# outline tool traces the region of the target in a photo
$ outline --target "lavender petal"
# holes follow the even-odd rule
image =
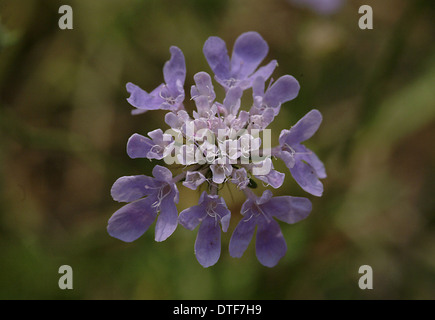
[[[131,202],[138,199],[142,198],[143,196],[152,194],[155,190],[155,183],[153,178],[143,175],[137,175],[135,176],[125,176],[120,178],[116,180],[111,189],[111,194],[114,200],[120,202]]]
[[[256,32],[251,31],[243,34],[238,37],[235,42],[231,59],[231,76],[238,79],[244,79],[251,75],[267,55],[269,49],[265,40]]]
[[[280,135],[279,140],[280,144],[283,145],[286,143],[291,146],[302,142],[312,137],[319,127],[322,121],[322,115],[318,110],[314,109],[309,112],[302,118],[289,130],[283,130]]]
[[[160,213],[157,220],[155,230],[155,240],[159,242],[166,240],[175,230],[177,226],[178,222],[178,212],[174,200],[175,196],[175,190],[172,190],[170,194],[163,200],[160,206]]]
[[[210,67],[218,78],[225,79],[229,79],[230,61],[225,42],[221,38],[212,36],[208,38],[205,43],[203,48],[203,52]]]
[[[131,242],[135,240],[145,233],[149,227],[154,221],[156,217],[156,210],[151,206],[155,198],[151,196],[144,199],[141,199],[130,203],[117,210],[108,221],[107,231],[111,236],[119,239],[125,242]]]
[[[131,105],[137,108],[145,111],[150,110],[155,110],[160,109],[161,105],[163,104],[165,100],[159,96],[159,93],[165,84],[162,84],[155,89],[149,94],[144,90],[132,83],[127,83],[126,87],[128,92],[130,93],[130,97],[126,99]]]
[[[195,254],[198,261],[204,268],[209,267],[215,264],[219,260],[221,249],[221,231],[219,225],[216,223],[214,218],[207,216],[202,222],[199,228],[198,233],[195,244]]]
[[[148,158],[148,154],[155,144],[152,140],[139,134],[135,133],[128,139],[127,146],[127,153],[129,157],[133,159],[136,158]]]
[[[182,86],[184,85],[186,74],[186,69],[185,60],[184,56],[182,52],[179,48],[175,46],[170,47],[171,56],[170,60],[166,62],[163,69],[164,79],[171,93],[173,93],[173,97],[176,98],[182,91]]]
[[[303,190],[313,195],[320,197],[323,192],[323,184],[319,180],[317,176],[311,166],[301,161],[296,161],[295,165],[290,170],[293,177]]]
[[[252,217],[252,211],[247,211],[234,230],[232,236],[230,240],[229,248],[229,252],[232,257],[240,258],[248,247],[251,241],[254,234],[256,223],[255,218]]]
[[[258,225],[256,239],[256,255],[260,263],[268,267],[274,267],[285,254],[287,250],[287,247],[285,241],[278,223],[273,219],[266,222],[263,217],[263,222],[259,222]]]
[[[172,180],[172,173],[168,168],[158,165],[156,165],[153,169],[152,173],[154,177],[158,180],[162,182],[171,182]]]
[[[281,77],[275,82],[272,85],[266,92],[264,98],[264,103],[270,107],[275,108],[279,107],[283,103],[289,101],[293,99],[298,95],[300,88],[298,81],[293,77],[289,75],[286,75]]]
[[[291,224],[298,222],[308,217],[312,209],[312,205],[309,199],[301,197],[281,196],[279,197],[275,197],[271,199],[263,207],[262,205],[262,210],[267,213],[271,216],[273,216],[282,221]]]

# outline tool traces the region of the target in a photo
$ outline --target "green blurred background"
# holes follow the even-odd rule
[[[434,1],[396,0],[348,0],[339,12],[323,17],[312,11],[295,7],[285,0],[103,0],[87,1],[7,0],[0,4],[0,299],[435,299],[435,94]],[[127,244],[110,237],[106,231],[107,220],[121,205],[110,198],[110,187],[119,176],[151,173],[153,163],[145,159],[130,160],[125,151],[127,139],[135,132],[143,134],[160,127],[166,129],[162,110],[131,117],[125,84],[130,81],[149,91],[163,81],[162,68],[169,56],[169,47],[174,44],[183,50],[187,66],[186,92],[193,83],[193,75],[200,71],[211,72],[202,53],[202,45],[209,36],[216,35],[224,39],[230,51],[237,35],[250,30],[258,31],[271,46],[266,62],[276,58],[279,63],[273,78],[286,74],[294,75],[302,85],[298,98],[284,105],[272,128],[275,140],[281,130],[289,127],[313,107],[325,115],[321,128],[307,144],[324,162],[328,173],[323,197],[317,198],[303,192],[280,161],[275,166],[287,174],[284,186],[273,193],[280,195],[308,196],[314,204],[309,218],[295,225],[280,224],[289,248],[286,255],[272,270],[257,262],[253,242],[241,259],[230,258],[227,248],[231,233],[240,217],[242,193],[225,191],[225,199],[234,216],[228,234],[223,234],[221,258],[215,266],[205,269],[196,261],[193,250],[196,234],[180,226],[166,242],[154,242],[154,226],[135,242]],[[61,4],[71,4],[74,13],[74,30],[60,30],[58,9]],[[374,30],[360,30],[358,9],[361,4],[371,5],[374,12]],[[58,268],[66,263],[74,270],[74,290],[60,290]],[[374,290],[361,290],[358,286],[360,265],[370,265],[374,272]],[[181,188],[179,211],[195,204],[200,194]],[[192,101],[186,100],[187,108],[193,108]]]

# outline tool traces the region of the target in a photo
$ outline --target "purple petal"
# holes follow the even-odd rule
[[[201,117],[207,117],[207,113],[209,112],[211,107],[210,104],[208,97],[204,96],[198,96],[193,100],[195,100],[195,104],[199,115]],[[194,113],[194,116],[196,119],[195,115]]]
[[[198,233],[195,244],[195,254],[198,261],[203,267],[208,267],[213,265],[219,260],[221,249],[221,231],[218,223],[216,223],[215,219],[209,216],[207,216],[202,222],[199,228]]]
[[[165,123],[167,123],[171,128],[176,129],[180,129],[183,124],[188,120],[190,119],[189,115],[188,114],[185,110],[179,110],[181,111],[174,112],[170,112],[165,115]]]
[[[206,41],[203,48],[203,52],[207,60],[210,67],[218,78],[224,79],[228,79],[229,77],[230,60],[228,54],[225,42],[221,38],[217,37],[209,37]]]
[[[240,107],[240,100],[242,96],[243,92],[241,88],[239,87],[232,87],[227,91],[226,96],[224,100],[223,105],[230,114],[236,115]]]
[[[171,171],[167,168],[159,165],[156,165],[153,169],[152,173],[155,178],[160,181],[165,182],[171,182],[172,180],[172,175]]]
[[[314,152],[302,145],[298,145],[295,150],[299,153],[300,152],[302,153],[297,155],[303,160],[313,168],[318,178],[322,179],[327,177],[324,165],[322,161],[318,158]]]
[[[263,193],[261,197],[256,199],[256,203],[259,205],[262,205],[268,202],[269,202],[270,199],[272,199],[273,195],[272,191],[266,189]]]
[[[222,231],[225,232],[227,231],[229,226],[231,215],[231,213],[227,207],[224,198],[220,197],[219,196],[217,200],[217,205],[214,209],[214,211],[219,219],[222,227]],[[214,201],[214,200],[215,199],[211,200]],[[212,197],[214,196],[209,196]]]
[[[293,154],[289,152],[285,151],[281,151],[277,156],[281,158],[289,169],[293,167],[295,164],[295,159]]]
[[[222,217],[220,222],[221,222],[222,231],[225,232],[229,231],[228,230],[231,218],[231,213],[227,208],[227,214],[223,216],[220,217]],[[222,212],[222,209],[221,210]]]
[[[274,110],[270,108],[269,108],[265,110],[262,116],[263,116],[263,129],[265,128],[274,120],[275,116]]]
[[[304,219],[311,213],[312,207],[310,200],[306,198],[298,197],[284,196],[279,197],[275,197],[262,206],[262,210],[268,214],[275,217],[280,220],[287,223],[292,224]]]
[[[155,144],[152,140],[139,134],[135,133],[129,139],[127,143],[127,154],[128,154],[130,158],[147,158],[148,153],[152,148]]]
[[[206,96],[210,101],[214,100],[216,96],[214,90],[214,89],[211,78],[209,74],[205,72],[199,72],[194,75],[195,86],[192,86],[191,95],[193,100],[197,96]]]
[[[255,229],[256,224],[255,222],[256,220],[251,215],[249,210],[240,221],[234,230],[234,231],[230,240],[229,248],[229,252],[232,257],[240,258],[248,247],[252,239]]]
[[[179,118],[175,112],[167,112],[165,116],[165,123],[169,125],[171,128],[175,128],[178,129],[182,124],[183,123],[179,121]]]
[[[156,210],[151,206],[155,199],[156,198],[151,196],[146,198],[135,201],[124,206],[115,212],[109,220],[107,228],[108,233],[112,236],[126,242],[132,242],[141,236],[149,227],[155,219],[156,215]]]
[[[155,144],[161,145],[163,142],[163,131],[161,129],[157,129],[148,133],[148,135],[152,140],[154,143]]]
[[[319,180],[312,167],[304,162],[302,161],[296,161],[296,162],[293,168],[290,168],[290,171],[293,177],[303,190],[313,195],[317,196],[321,196],[323,192],[323,184]]]
[[[277,61],[276,60],[272,60],[266,65],[261,67],[249,77],[250,82],[253,83],[253,80],[254,82],[256,78],[261,77],[265,80],[264,81],[268,79],[271,76],[277,65]]]
[[[253,80],[252,84],[253,96],[254,98],[258,96],[261,97],[265,96],[264,95],[265,79],[266,78],[260,77],[262,76],[258,76]]]
[[[293,99],[297,96],[299,92],[300,86],[298,82],[294,77],[287,75],[281,77],[275,82],[272,85],[266,92],[264,97],[264,101],[267,106],[275,108],[278,107],[283,103],[289,101]]]
[[[186,209],[181,212],[178,218],[179,223],[184,227],[189,230],[194,230],[198,225],[205,217],[207,215],[205,207],[202,205],[197,205]]]
[[[172,46],[170,48],[171,56],[170,60],[166,62],[163,69],[164,77],[165,81],[168,86],[171,93],[180,93],[184,84],[186,75],[186,68],[184,56],[181,50],[178,47]],[[174,99],[178,94],[173,95]]]
[[[238,131],[245,127],[247,122],[249,119],[249,112],[243,110],[239,112],[238,118],[234,119],[231,124],[232,127],[237,131]]]
[[[231,59],[231,76],[237,79],[243,79],[247,77],[253,73],[267,54],[269,49],[267,44],[265,40],[256,32],[251,31],[243,34],[238,37],[235,42]]]
[[[265,182],[271,186],[276,189],[282,186],[283,183],[285,178],[285,174],[272,169],[268,174],[264,175],[260,175],[256,176],[258,179],[264,182]]]
[[[138,175],[134,176],[125,176],[120,178],[116,180],[111,189],[111,194],[114,200],[120,202],[130,202],[141,198],[146,195],[152,194],[155,190],[155,183],[153,178],[143,175]]]
[[[212,178],[214,183],[220,184],[224,182],[227,176],[231,175],[232,171],[232,166],[229,164],[213,164],[209,166],[213,174],[213,178]]]
[[[153,110],[160,109],[161,105],[166,101],[160,97],[159,93],[165,84],[162,84],[155,89],[149,94],[145,91],[132,83],[127,83],[126,87],[128,92],[130,93],[130,97],[126,99],[131,105],[137,108],[145,110]]]
[[[286,143],[291,146],[304,141],[308,139],[313,136],[318,129],[322,121],[322,115],[318,110],[314,109],[309,112],[302,118],[289,130],[283,130],[280,135],[279,140],[280,144],[282,145]]]
[[[274,267],[283,256],[285,255],[287,248],[285,241],[278,223],[273,219],[266,222],[266,220],[262,218],[263,222],[258,222],[258,225],[256,239],[256,253],[257,257],[261,264],[268,267]]]
[[[175,230],[177,226],[178,222],[178,212],[174,202],[174,198],[176,198],[175,191],[176,190],[172,190],[170,194],[163,200],[160,206],[160,213],[157,220],[155,230],[155,240],[159,242],[167,239]]]
[[[270,108],[266,108],[261,114],[250,115],[250,127],[248,128],[255,129],[263,130],[264,129],[273,121],[275,117],[275,113],[274,109]]]

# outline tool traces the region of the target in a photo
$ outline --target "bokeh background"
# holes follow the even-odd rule
[[[0,7],[0,299],[435,299],[435,101],[434,0],[348,0],[335,12],[326,15],[284,0],[98,0],[92,1],[2,0]],[[121,205],[110,198],[110,187],[119,176],[151,173],[153,163],[145,159],[131,160],[126,153],[126,141],[134,133],[144,134],[157,128],[167,128],[163,121],[164,112],[156,111],[132,117],[124,84],[130,81],[149,91],[163,81],[162,68],[169,56],[169,47],[174,44],[183,50],[187,65],[186,92],[193,83],[193,75],[200,71],[211,72],[202,53],[202,45],[209,36],[215,35],[224,39],[230,51],[237,35],[250,30],[258,31],[271,47],[266,61],[277,59],[279,63],[273,78],[286,74],[294,75],[301,84],[300,96],[285,105],[271,128],[276,138],[281,130],[289,127],[314,107],[325,115],[321,128],[307,144],[324,162],[328,173],[323,197],[317,198],[301,191],[282,163],[276,162],[277,168],[287,173],[286,182],[275,195],[309,196],[314,205],[309,218],[294,225],[280,224],[289,248],[286,255],[273,269],[264,267],[256,260],[253,242],[241,259],[230,258],[228,251],[229,238],[238,220],[243,195],[235,190],[223,192],[234,218],[227,234],[223,234],[221,258],[215,266],[205,269],[196,261],[193,250],[196,234],[181,227],[164,243],[155,243],[153,226],[137,241],[127,244],[110,237],[106,231],[107,220]],[[360,30],[358,8],[364,4],[372,5],[374,13],[374,30]],[[74,269],[74,290],[60,290],[58,268],[66,263]],[[59,6],[68,3],[73,7],[73,30],[58,29]],[[374,272],[374,290],[361,290],[358,286],[360,265],[370,265]],[[197,203],[199,194],[181,187],[179,211]],[[186,107],[193,108],[192,100],[186,99]]]

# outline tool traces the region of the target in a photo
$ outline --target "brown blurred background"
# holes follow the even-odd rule
[[[429,0],[350,0],[335,14],[321,15],[307,8],[296,7],[286,0],[98,0],[92,1],[2,0],[0,7],[0,299],[435,299],[435,293],[435,99],[434,2]],[[283,164],[277,161],[276,167],[287,175],[285,185],[273,193],[280,195],[306,196],[313,201],[313,211],[308,219],[294,225],[281,224],[288,248],[287,254],[274,269],[265,268],[256,260],[253,242],[241,259],[230,258],[228,251],[229,239],[238,219],[243,196],[235,191],[232,199],[226,192],[225,198],[234,216],[228,232],[223,235],[221,259],[214,267],[203,269],[196,260],[193,251],[196,234],[181,227],[164,243],[155,243],[153,226],[135,243],[125,244],[106,233],[107,220],[121,205],[110,198],[110,187],[119,176],[151,173],[153,163],[144,159],[131,160],[125,152],[127,139],[134,133],[144,134],[159,127],[165,129],[164,112],[156,111],[132,117],[124,84],[132,82],[149,91],[163,81],[162,68],[169,56],[169,46],[176,45],[184,52],[187,66],[186,93],[193,83],[193,75],[200,71],[211,72],[202,53],[202,45],[209,36],[216,35],[224,39],[230,51],[237,35],[250,30],[258,31],[271,46],[267,60],[277,59],[279,63],[273,78],[286,74],[294,75],[302,85],[298,98],[284,105],[272,128],[276,139],[282,129],[288,128],[312,108],[320,110],[325,117],[321,128],[307,144],[324,162],[328,173],[323,197],[317,198],[303,192],[296,184]],[[66,263],[74,270],[74,289],[62,291],[58,286],[58,268]],[[374,30],[360,30],[358,8],[364,4],[372,5],[374,15]],[[360,265],[370,265],[374,272],[374,290],[361,290],[358,286]],[[73,8],[73,30],[60,30],[58,8],[67,3]],[[200,194],[181,188],[179,211],[196,203]],[[187,108],[194,107],[187,97]]]

